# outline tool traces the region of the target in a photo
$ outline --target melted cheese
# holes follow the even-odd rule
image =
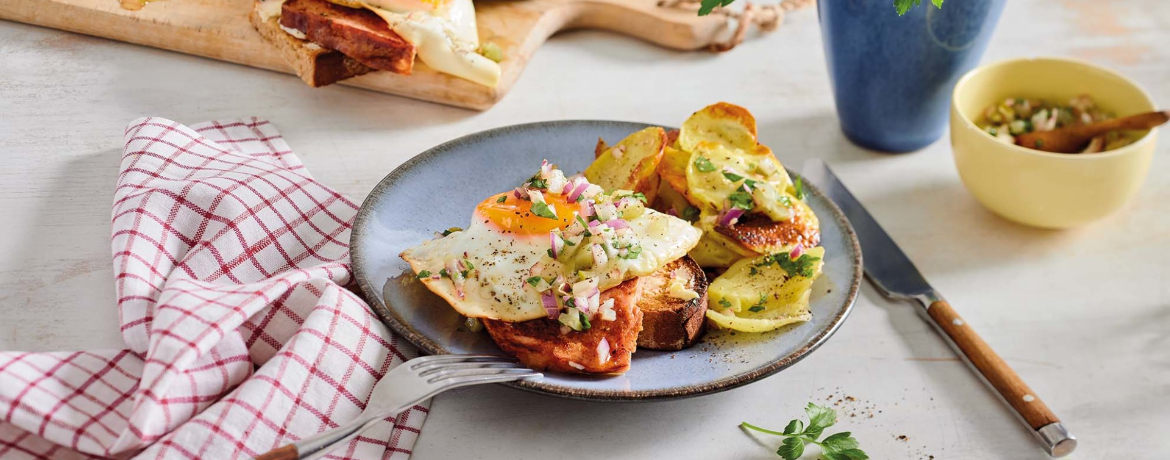
[[[477,53],[479,44],[474,7],[471,0],[452,0],[444,5],[432,5],[426,2],[405,2],[401,0],[371,0],[363,3],[365,7],[385,19],[392,30],[416,46],[419,59],[438,71],[466,79],[485,86],[494,87],[499,81],[501,70],[499,64]]]

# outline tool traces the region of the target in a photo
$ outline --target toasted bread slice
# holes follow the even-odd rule
[[[278,50],[284,59],[295,71],[299,77],[312,87],[326,86],[351,77],[361,75],[375,70],[341,53],[298,38],[281,29],[278,17],[272,17],[265,20],[258,10],[260,2],[255,2],[256,8],[248,15],[252,24],[262,36]]]
[[[612,321],[593,319],[590,330],[562,333],[560,322],[545,318],[520,322],[509,322],[487,319],[482,320],[486,329],[496,343],[504,352],[517,358],[525,365],[536,370],[546,370],[569,373],[618,374],[627,371],[642,327],[643,315],[637,304],[640,292],[639,278],[633,278],[601,293],[601,301],[613,299],[617,318]],[[608,352],[600,345],[603,337],[608,344]]]
[[[334,4],[326,0],[288,0],[283,4],[279,23],[284,27],[297,30],[304,34],[307,40],[330,49],[336,50],[371,68],[409,75],[412,71],[416,53],[415,46],[394,32],[383,18],[368,10],[351,8]]]
[[[708,306],[708,298],[707,294],[708,282],[704,272],[696,262],[689,257],[684,257],[669,264],[652,274],[640,278],[641,290],[638,306],[643,314],[643,331],[638,335],[637,346],[657,350],[680,350],[697,342],[704,331],[706,322],[705,317]],[[670,289],[671,284],[676,282],[696,293],[698,297],[690,299],[679,298]]]

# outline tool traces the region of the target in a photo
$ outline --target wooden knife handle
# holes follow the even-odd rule
[[[1076,445],[1076,438],[1067,432],[1056,416],[1001,357],[966,323],[945,300],[937,300],[930,304],[927,310],[929,316],[965,358],[1020,416],[1034,431],[1050,454],[1057,457],[1066,455],[1074,450]]]

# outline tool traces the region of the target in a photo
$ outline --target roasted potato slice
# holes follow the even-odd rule
[[[761,254],[771,254],[789,250],[797,244],[810,248],[818,245],[820,240],[818,219],[808,206],[797,199],[793,204],[791,217],[783,221],[775,222],[765,215],[757,213],[745,214],[736,224],[729,226],[716,226],[714,230],[750,250]]]
[[[769,263],[762,257],[740,260],[712,282],[708,290],[709,300],[708,319],[718,326],[744,332],[766,332],[786,325],[811,319],[809,308],[810,286],[820,274],[823,266],[824,248],[817,247],[807,250],[806,255],[811,258],[811,277],[788,272],[777,263]]]
[[[666,141],[665,129],[658,127],[650,127],[634,133],[604,151],[584,172],[585,177],[592,183],[600,186],[607,191],[626,190],[643,193],[649,202],[653,201],[657,193],[659,185],[659,178],[655,171],[662,157]]]
[[[753,115],[745,108],[732,104],[721,102],[706,107],[692,114],[683,124],[678,139],[679,147],[685,151],[693,151],[699,142],[706,141],[720,144],[752,154],[771,154],[770,149],[758,143],[756,121]]]

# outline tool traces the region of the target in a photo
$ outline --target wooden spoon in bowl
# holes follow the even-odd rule
[[[1015,137],[1016,144],[1025,147],[1044,151],[1060,153],[1078,153],[1094,137],[1116,130],[1148,130],[1167,122],[1170,118],[1170,111],[1156,111],[1119,118],[1086,125],[1068,127],[1047,131],[1039,131],[1023,134]]]

